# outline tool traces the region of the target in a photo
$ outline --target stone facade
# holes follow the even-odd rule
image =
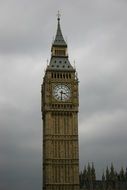
[[[43,80],[42,89],[42,104],[41,104],[43,124],[43,190],[79,190],[79,162],[78,139],[78,80],[76,76],[76,72],[70,63],[68,59],[67,50],[67,44],[63,38],[60,26],[60,19],[58,16],[58,25],[57,30],[56,37],[52,45],[51,52],[51,59],[49,65],[47,66]]]

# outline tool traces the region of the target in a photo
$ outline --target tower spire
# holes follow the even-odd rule
[[[57,19],[58,23],[57,24],[57,30],[55,38],[55,41],[54,39],[52,44],[51,51],[51,55],[50,64],[48,65],[48,69],[53,70],[70,71],[74,71],[75,70],[70,63],[68,59],[67,44],[64,39],[61,31],[60,22],[60,16],[61,16],[58,10]]]
[[[57,18],[58,22],[57,26],[57,30],[54,42],[53,42],[52,46],[62,46],[67,47],[67,45],[62,34],[61,28],[60,25],[60,18],[61,16],[59,11],[58,10]]]

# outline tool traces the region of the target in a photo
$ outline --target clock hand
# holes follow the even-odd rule
[[[62,96],[63,92],[62,90],[60,91],[61,95],[61,99],[62,101]]]
[[[62,92],[64,93],[62,94],[64,94],[68,97],[67,93]]]

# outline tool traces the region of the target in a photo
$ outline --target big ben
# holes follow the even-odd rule
[[[67,44],[62,34],[60,24],[60,15],[58,15],[57,21],[58,19],[57,30],[56,35],[51,47],[51,58],[49,64],[46,69],[43,80],[41,94],[42,98],[41,111],[42,109],[43,131],[43,190],[79,190],[79,158],[78,135],[78,108],[79,104],[78,85],[78,80],[75,68],[71,65],[69,61],[67,48]]]

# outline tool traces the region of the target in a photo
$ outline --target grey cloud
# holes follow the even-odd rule
[[[29,112],[30,113],[24,111],[23,113],[19,110],[16,109],[11,106],[10,108],[8,104],[8,108],[4,106],[3,113],[3,115],[6,115],[6,118],[0,117],[1,122],[0,145],[0,149],[1,153],[0,162],[1,173],[0,174],[1,178],[0,183],[2,187],[6,189],[6,188],[10,187],[10,189],[16,189],[19,185],[19,189],[25,188],[29,188],[33,189],[41,185],[41,126],[40,118],[36,119],[35,123],[35,118],[31,119],[36,116],[35,115],[39,116],[39,114],[35,113],[37,110],[33,113]],[[40,127],[36,127],[36,126],[40,126]]]
[[[42,134],[41,111],[40,107],[41,99],[40,95],[42,78],[46,64],[46,59],[50,57],[50,49],[53,35],[55,35],[57,22],[56,17],[57,11],[60,10],[62,15],[61,20],[61,27],[65,38],[68,37],[69,54],[70,61],[76,60],[76,65],[80,82],[80,101],[79,124],[80,146],[80,168],[89,161],[95,163],[98,177],[107,164],[114,162],[116,167],[126,166],[127,151],[126,148],[127,140],[126,135],[127,130],[126,123],[127,106],[126,99],[127,95],[126,84],[127,79],[126,75],[127,65],[126,66],[127,58],[126,52],[127,46],[127,28],[126,24],[127,20],[127,2],[123,0],[120,1],[116,0],[74,1],[63,1],[59,3],[59,0],[47,1],[20,1],[14,0],[12,1],[1,1],[0,4],[0,156],[0,189],[25,189],[29,189],[33,190],[41,188],[41,152]]]

